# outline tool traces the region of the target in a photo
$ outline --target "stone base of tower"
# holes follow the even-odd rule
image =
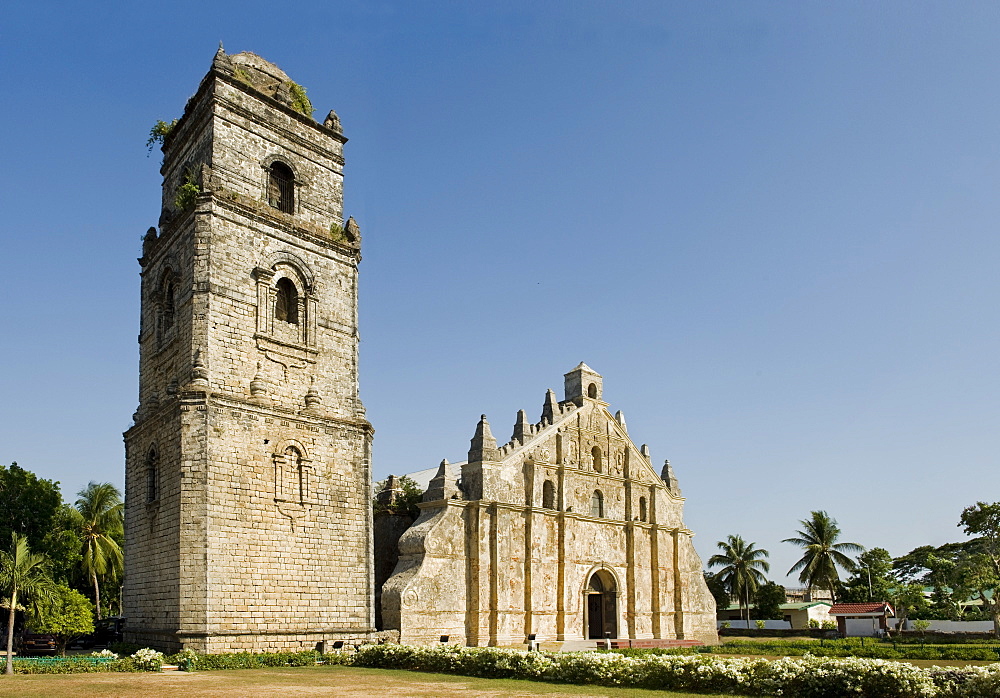
[[[376,633],[366,630],[314,631],[268,631],[259,633],[209,634],[190,634],[143,630],[126,631],[125,641],[171,654],[187,648],[203,654],[215,654],[235,652],[294,652],[311,650],[326,651],[332,649],[334,642],[342,641],[346,644],[358,644],[382,640],[386,633]]]

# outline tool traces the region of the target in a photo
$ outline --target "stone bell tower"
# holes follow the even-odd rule
[[[126,434],[126,587],[127,640],[167,650],[189,647],[202,652],[312,648],[323,641],[367,636],[373,629],[370,484],[370,448],[373,431],[358,395],[357,296],[361,233],[353,219],[343,220],[343,135],[335,112],[317,124],[305,91],[276,66],[251,53],[226,55],[220,46],[210,70],[163,141],[163,199],[158,231],[152,227],[143,239],[139,407]]]

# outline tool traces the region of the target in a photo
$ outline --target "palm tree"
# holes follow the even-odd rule
[[[44,555],[31,553],[26,537],[17,533],[12,533],[10,551],[0,551],[0,592],[3,596],[0,600],[0,605],[9,605],[9,611],[7,631],[7,652],[5,674],[13,674],[12,656],[15,613],[20,604],[32,606],[36,608],[50,599],[53,595],[53,583],[47,574],[48,561]]]
[[[799,521],[803,530],[797,531],[798,537],[786,539],[782,542],[795,544],[805,550],[801,559],[789,570],[787,575],[799,570],[799,581],[807,584],[810,590],[814,588],[828,588],[833,599],[836,587],[839,582],[838,566],[849,572],[856,571],[856,563],[846,553],[859,553],[864,551],[863,547],[855,543],[837,542],[841,532],[837,522],[824,511],[812,511],[811,519]]]
[[[745,541],[739,535],[729,535],[726,541],[718,541],[717,546],[722,552],[711,557],[708,562],[709,567],[723,566],[716,575],[726,588],[732,598],[736,598],[740,606],[745,612],[745,618],[749,627],[749,598],[766,579],[763,573],[769,571],[769,563],[762,559],[769,557],[768,550],[755,548],[755,543]]]
[[[100,586],[99,579],[110,573],[113,578],[120,575],[123,565],[123,556],[121,548],[116,540],[123,532],[123,505],[120,493],[116,487],[110,483],[102,483],[90,482],[88,486],[78,493],[78,498],[75,504],[83,542],[82,553],[82,566],[93,586],[97,619],[101,620]]]

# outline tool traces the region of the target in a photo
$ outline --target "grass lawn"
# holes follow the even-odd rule
[[[311,667],[179,672],[156,674],[103,673],[60,675],[30,675],[0,676],[0,696],[35,696],[49,698],[107,697],[152,698],[179,696],[206,696],[222,698],[259,698],[275,696],[336,696],[340,698],[369,698],[386,695],[395,698],[479,697],[500,698],[509,696],[530,697],[540,696],[570,698],[574,696],[605,696],[609,698],[691,698],[707,695],[637,689],[621,689],[502,679],[486,679],[396,670],[317,666]]]

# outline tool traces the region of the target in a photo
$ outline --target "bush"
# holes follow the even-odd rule
[[[578,684],[595,684],[605,686],[724,693],[743,695],[791,695],[809,698],[834,698],[849,694],[885,698],[912,698],[935,695],[937,691],[931,673],[908,664],[862,659],[824,659],[813,657],[779,660],[720,658],[692,655],[649,654],[637,656],[600,652],[548,654],[491,648],[433,648],[384,645],[362,647],[351,662],[356,666],[434,671],[500,678],[531,678]]]
[[[223,654],[214,654],[202,655],[186,650],[168,658],[188,670],[195,668],[202,670],[300,666],[314,665],[319,657],[318,653],[314,651],[266,653],[257,653],[243,652]]]
[[[54,658],[17,658],[13,660],[13,669],[15,674],[60,674],[110,672],[135,672],[142,671],[131,658],[119,659],[107,659],[100,657],[56,657]]]
[[[613,650],[626,656],[641,656],[645,654],[691,654],[698,653],[787,656],[797,657],[807,654],[818,657],[852,657],[878,659],[902,659],[996,661],[1000,658],[1000,646],[944,646],[892,645],[875,639],[845,638],[819,643],[811,640],[759,641],[731,640],[719,646],[702,646],[678,649]]]
[[[120,656],[130,656],[142,648],[142,646],[134,643],[122,642],[118,642],[114,643],[110,643],[108,649],[112,652]]]

